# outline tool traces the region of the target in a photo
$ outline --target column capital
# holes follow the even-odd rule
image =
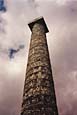
[[[32,32],[32,30],[33,26],[37,23],[38,24],[40,24],[44,26],[45,32],[46,33],[50,32],[49,31],[45,22],[44,18],[42,17],[38,18],[37,18],[28,24],[29,27]]]

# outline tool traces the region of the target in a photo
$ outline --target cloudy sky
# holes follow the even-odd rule
[[[23,88],[24,84],[26,67],[28,51],[29,48],[30,38],[31,33],[29,28],[27,24],[34,19],[40,16],[43,16],[46,22],[49,29],[49,33],[47,34],[47,38],[50,55],[50,57],[52,65],[53,75],[55,87],[57,102],[58,107],[59,115],[77,115],[77,0],[5,0],[5,4],[7,11],[5,12],[0,11],[0,115],[20,115],[21,103],[22,102]],[[18,51],[12,53],[13,50]],[[12,54],[12,59],[10,55],[10,54],[11,52]],[[21,48],[20,46],[25,46]]]

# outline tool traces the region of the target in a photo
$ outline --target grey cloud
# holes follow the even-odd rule
[[[2,14],[0,14],[0,34],[6,34],[6,29],[5,28],[7,23],[6,20],[3,19]]]
[[[26,65],[25,67],[25,62],[27,59],[27,54],[29,45],[30,31],[27,25],[28,22],[34,18],[39,16],[38,12],[42,15],[43,15],[45,19],[49,29],[49,34],[47,34],[47,38],[51,60],[53,73],[55,84],[56,93],[58,106],[59,111],[59,115],[76,115],[77,113],[76,107],[77,103],[77,91],[76,93],[77,87],[77,50],[76,52],[77,46],[77,31],[76,33],[77,27],[77,23],[76,25],[77,19],[77,9],[76,11],[77,2],[72,0],[63,5],[61,5],[55,2],[45,1],[26,1],[22,2],[19,0],[11,0],[8,4],[8,11],[4,16],[4,20],[5,18],[8,23],[7,29],[7,35],[5,36],[1,36],[4,38],[0,39],[3,41],[1,45],[2,45],[2,48],[11,47],[17,48],[20,43],[24,42],[26,46],[26,52],[24,48],[23,52],[19,52],[16,56],[13,62],[9,62],[8,58],[6,58],[3,54],[2,56],[4,57],[0,57],[0,61],[1,65],[0,64],[0,69],[5,71],[4,72],[0,71],[0,86],[1,91],[0,98],[0,114],[3,115],[7,114],[8,115],[13,115],[11,114],[18,115],[20,112],[20,108],[22,99],[22,95],[24,80],[25,71]],[[8,109],[11,107],[13,109]],[[8,41],[8,43],[6,42],[4,41]],[[40,7],[35,7],[38,6]],[[37,9],[38,11],[35,10]],[[14,86],[12,85],[15,84]]]
[[[13,61],[9,62],[9,60],[4,61],[4,63],[0,61],[0,70],[3,70],[5,71],[3,72],[0,71],[0,114],[5,115],[6,113],[6,115],[10,114],[8,115],[12,114],[11,115],[15,114],[15,115],[19,113],[20,111],[22,97],[23,85],[24,75],[25,69],[24,65],[25,61],[23,61],[22,62],[23,58],[21,58],[21,63],[17,62],[17,61],[15,58]],[[1,64],[5,64],[5,68],[3,65]],[[12,66],[12,68],[9,67]],[[18,68],[17,70],[15,69]]]
[[[37,8],[38,6],[37,2],[35,1],[37,0],[28,0],[29,6],[30,4],[34,7]]]

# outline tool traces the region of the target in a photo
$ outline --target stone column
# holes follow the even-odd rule
[[[24,89],[23,99],[21,115],[58,115],[58,111],[57,108],[55,92],[53,78],[52,74],[50,61],[49,56],[48,47],[47,45],[46,34],[48,31],[47,27],[43,18],[40,18],[29,24],[29,26],[32,32],[30,46],[28,58],[27,68],[26,72],[26,76],[25,80]]]

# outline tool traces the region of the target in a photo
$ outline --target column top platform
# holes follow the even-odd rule
[[[42,17],[40,17],[35,19],[27,25],[29,26],[29,27],[32,32],[32,29],[34,25],[34,24],[39,23],[37,24],[42,24],[43,25],[45,29],[45,33],[48,33],[49,31],[45,22],[44,18]]]

